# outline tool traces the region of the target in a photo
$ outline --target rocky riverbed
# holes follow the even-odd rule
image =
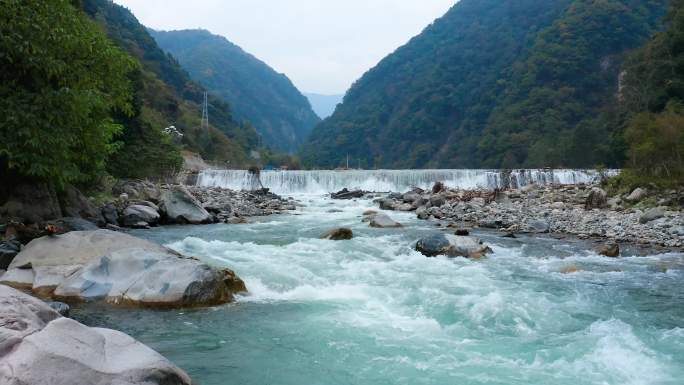
[[[501,191],[469,191],[449,189],[437,183],[431,192],[417,189],[402,194],[394,193],[376,200],[382,210],[414,211],[420,219],[438,221],[443,224],[465,228],[472,227],[489,228],[499,230],[505,235],[512,236],[516,233],[545,233],[574,235],[580,238],[599,238],[608,241],[678,249],[684,247],[684,216],[681,208],[684,201],[684,191],[670,191],[656,194],[644,189],[638,189],[630,193],[611,197],[598,186],[585,185],[569,186],[528,186],[524,188]]]
[[[133,181],[121,182],[113,191],[119,194],[117,200],[109,204],[109,210],[112,214],[116,210],[116,216],[112,215],[111,224],[133,227],[144,227],[160,223],[165,224],[236,223],[245,223],[248,217],[265,216],[296,209],[294,201],[285,199],[266,190],[250,191],[236,191],[222,188],[173,185],[157,185],[149,182]],[[152,216],[144,216],[145,211],[150,212]],[[143,211],[142,215],[138,214]]]

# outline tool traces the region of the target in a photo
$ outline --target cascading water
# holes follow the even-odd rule
[[[601,173],[595,170],[581,170],[559,169],[555,170],[541,169],[515,170],[464,170],[361,170],[339,171],[322,170],[314,171],[261,171],[261,180],[264,186],[279,194],[305,193],[310,194],[323,194],[347,188],[376,192],[403,192],[415,187],[427,189],[440,180],[450,187],[468,189],[490,189],[506,187],[520,187],[531,184],[545,185],[550,184],[576,184],[593,182],[601,178]],[[205,170],[199,176],[197,185],[208,187],[220,187],[241,190],[250,188],[251,180],[248,171],[240,170]],[[603,175],[615,175],[617,170],[609,170]]]

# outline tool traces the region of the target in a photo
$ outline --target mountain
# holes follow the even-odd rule
[[[354,84],[332,116],[317,126],[300,154],[308,166],[335,167],[348,155],[368,167],[411,168],[434,167],[534,167],[551,166],[584,167],[603,163],[611,165],[621,162],[614,143],[615,134],[594,119],[616,97],[621,64],[627,52],[645,42],[657,27],[666,8],[667,0],[462,0],[419,35],[384,59]]]
[[[650,185],[654,184],[661,187],[671,188],[684,185],[684,114],[684,0],[673,0],[666,20],[665,29],[655,34],[649,42],[634,52],[628,59],[623,69],[617,108],[617,119],[607,119],[608,124],[616,122],[618,129],[623,129],[627,157],[626,168],[615,182],[623,188],[632,189],[636,186]]]
[[[183,30],[166,32],[150,31],[162,48],[174,56],[193,78],[205,86],[213,93],[230,103],[237,118],[248,121],[252,124],[263,138],[264,143],[275,149],[290,152],[295,151],[305,140],[312,129],[320,120],[313,111],[308,101],[284,74],[278,73],[266,64],[243,50],[223,37],[214,35],[204,30]]]
[[[207,132],[200,130],[204,87],[191,80],[188,74],[173,57],[164,52],[144,27],[129,10],[108,0],[81,0],[83,10],[102,27],[110,39],[140,63],[138,70],[132,75],[134,87],[134,116],[121,115],[116,119],[126,128],[119,139],[124,147],[110,160],[109,171],[117,176],[134,177],[158,176],[163,168],[172,173],[177,166],[181,148],[200,153],[206,159],[216,163],[237,166],[249,164],[249,152],[258,147],[258,135],[251,127],[235,122],[229,104],[220,99],[210,96],[209,101],[210,126]],[[163,134],[165,131],[177,131],[180,135]],[[171,153],[174,159],[168,159]]]
[[[303,93],[308,99],[314,111],[320,118],[324,119],[332,115],[334,111],[338,104],[342,102],[344,95],[328,95],[312,93]]]

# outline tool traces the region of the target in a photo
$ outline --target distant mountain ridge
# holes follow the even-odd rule
[[[314,111],[322,120],[332,115],[334,111],[338,104],[342,102],[344,95],[332,95],[312,93],[303,93],[308,99],[311,104]]]
[[[150,31],[160,46],[175,57],[192,78],[206,87],[211,92],[231,104],[234,115],[239,119],[249,121],[263,138],[263,143],[277,150],[293,152],[304,142],[313,128],[320,120],[313,111],[307,98],[303,96],[286,76],[277,72],[263,62],[223,37],[212,34],[205,30],[183,30],[181,31]]]
[[[301,153],[304,163],[310,166],[337,167],[347,155],[360,160],[365,167],[404,168],[447,168],[478,167],[501,168],[534,167],[591,167],[601,163],[613,166],[621,164],[619,134],[594,119],[617,95],[621,63],[628,52],[643,43],[659,26],[668,1],[612,0],[461,0],[419,35],[384,59],[353,85],[333,115],[317,126]]]

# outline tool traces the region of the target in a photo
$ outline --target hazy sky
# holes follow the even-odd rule
[[[443,15],[457,0],[203,0],[114,0],[133,11],[139,20],[148,27],[165,30],[196,28],[203,28],[226,37],[277,70],[286,74],[301,91],[328,94],[344,93],[353,82],[385,56],[419,33],[435,19]]]

